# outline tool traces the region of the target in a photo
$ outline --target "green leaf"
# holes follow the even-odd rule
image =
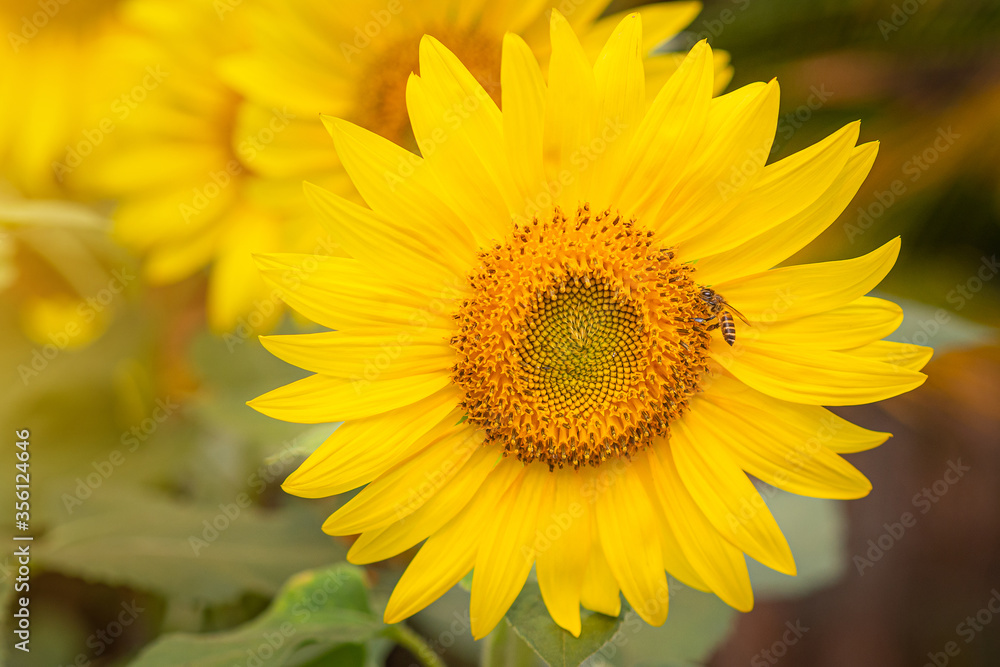
[[[193,342],[190,349],[191,360],[213,397],[230,402],[235,406],[281,385],[303,377],[308,373],[279,359],[265,350],[258,340],[256,333],[248,335],[237,333],[219,338],[206,332],[198,336]],[[300,333],[296,327],[284,326],[274,333]]]
[[[748,566],[755,596],[759,598],[775,598],[801,596],[831,583],[843,573],[847,563],[845,550],[846,526],[843,501],[809,498],[788,493],[762,484],[760,491],[786,538],[792,551],[798,571],[796,577],[782,574],[748,559]]]
[[[316,648],[322,649],[321,644],[302,648],[292,657],[286,667],[365,667],[368,652],[365,645],[355,644],[345,644],[336,647],[331,650],[315,651]]]
[[[259,618],[232,632],[203,635],[180,633],[164,636],[152,644],[132,663],[132,667],[171,667],[182,664],[191,667],[229,667],[234,664],[281,665],[316,665],[325,664],[364,665],[364,650],[358,646],[379,636],[385,627],[370,610],[362,570],[344,563],[329,568],[301,573],[291,579],[268,609]],[[332,652],[344,661],[330,663],[320,661]],[[293,655],[303,649],[304,663]]]
[[[530,645],[514,631],[509,623],[505,622],[497,625],[491,633],[480,642],[480,667],[533,667],[544,663],[540,657]]]
[[[192,406],[193,412],[209,427],[227,435],[258,446],[262,457],[275,452],[281,442],[295,439],[302,431],[302,427],[272,419],[249,408],[246,402],[264,393],[304,377],[307,373],[278,359],[265,350],[258,340],[256,334],[247,336],[242,334],[228,334],[222,338],[205,333],[194,340],[190,352],[193,365],[202,382],[202,386]],[[328,434],[333,432],[333,426],[327,426]],[[297,333],[293,328],[286,332]]]
[[[247,591],[270,598],[292,573],[344,558],[344,548],[317,529],[320,519],[308,509],[298,504],[271,511],[239,506],[244,497],[237,496],[222,505],[210,506],[183,504],[141,494],[113,494],[111,488],[99,501],[84,507],[87,513],[50,531],[37,545],[36,562],[44,567],[89,580],[156,592],[176,601],[209,604],[231,601]]]
[[[937,356],[948,350],[966,348],[989,343],[997,339],[997,329],[972,322],[945,308],[937,308],[915,301],[890,297],[904,309],[904,320],[898,329],[886,338],[889,340],[933,347]]]
[[[655,666],[689,666],[705,664],[710,656],[727,635],[738,613],[714,595],[692,589],[670,580],[670,607],[666,622],[660,627],[649,626],[630,610],[625,614],[621,629],[611,642],[600,649],[600,655],[606,664],[650,667]]]
[[[529,581],[524,587],[505,617],[517,634],[548,664],[554,667],[571,666],[575,667],[606,644],[618,631],[622,621],[622,616],[615,618],[584,610],[582,614],[582,627],[580,637],[576,638],[569,632],[556,625],[545,606],[537,583]]]

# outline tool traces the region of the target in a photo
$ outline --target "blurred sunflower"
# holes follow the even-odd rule
[[[281,312],[248,257],[251,251],[278,250],[343,255],[336,239],[325,234],[300,196],[304,177],[342,194],[354,193],[348,177],[332,152],[317,114],[324,112],[350,116],[401,142],[409,132],[403,95],[407,75],[417,67],[417,44],[423,32],[438,31],[450,42],[465,46],[495,96],[498,92],[500,43],[505,30],[536,31],[548,3],[533,2],[515,9],[512,3],[445,5],[431,1],[414,6],[363,4],[333,5],[309,1],[281,3],[258,0],[238,5],[197,1],[134,0],[125,5],[126,20],[141,33],[130,42],[122,42],[116,58],[140,66],[157,66],[167,73],[167,79],[141,103],[116,135],[113,149],[106,149],[82,177],[85,191],[121,202],[114,219],[119,240],[147,256],[146,277],[155,284],[178,282],[209,266],[208,316],[211,327],[221,333],[239,325],[266,331]],[[644,44],[644,53],[678,31],[698,13],[699,3],[672,3],[650,9],[654,27]],[[574,22],[587,30],[589,53],[593,58],[613,24],[596,18],[607,2],[586,0],[573,13]],[[650,67],[650,78],[663,77],[678,63],[675,57],[661,56]],[[729,80],[728,58],[719,56],[720,86]],[[379,73],[378,90],[371,90],[373,73]],[[370,40],[363,31],[379,32]]]
[[[109,220],[91,209],[73,202],[28,200],[11,191],[0,190],[0,300],[5,304],[4,313],[15,318],[19,329],[34,342],[55,349],[77,348],[89,344],[105,330],[134,277],[123,252],[108,240]],[[30,374],[33,369],[25,367],[22,374]]]
[[[251,7],[256,37],[254,49],[227,59],[221,70],[247,100],[241,119],[249,133],[257,130],[270,107],[290,105],[299,118],[292,131],[279,136],[258,167],[261,172],[274,177],[302,176],[342,169],[334,154],[327,150],[323,127],[315,121],[317,112],[346,118],[405,147],[415,148],[404,97],[408,75],[419,71],[418,46],[423,34],[433,35],[460,58],[496,103],[500,104],[501,72],[501,43],[506,32],[522,35],[539,61],[548,59],[548,18],[552,0],[459,2],[378,0],[336,6],[308,0],[262,0]],[[643,8],[647,27],[641,50],[644,57],[689,24],[702,9],[699,2],[669,2]],[[582,46],[592,62],[623,14],[599,18],[608,0],[577,0],[566,18],[581,37]],[[647,84],[657,89],[680,63],[675,53],[651,58],[646,63]],[[725,53],[717,55],[717,81],[720,91],[732,76]],[[419,150],[433,150],[430,143]]]
[[[197,0],[135,0],[124,6],[123,15],[136,34],[117,43],[117,59],[157,73],[156,85],[135,106],[109,145],[94,159],[80,180],[89,192],[118,201],[114,216],[116,237],[126,246],[146,255],[144,276],[155,285],[174,283],[210,266],[207,300],[209,325],[218,332],[231,330],[241,322],[252,329],[268,329],[281,312],[277,300],[268,296],[250,258],[250,252],[270,248],[290,248],[316,252],[314,222],[305,231],[312,243],[300,242],[304,227],[282,217],[283,210],[270,202],[301,199],[301,183],[263,185],[247,165],[246,151],[252,150],[257,137],[239,137],[233,134],[240,97],[219,78],[214,69],[217,59],[243,47],[246,30],[239,17],[225,17],[214,4]]]
[[[876,447],[889,436],[854,426],[819,406],[874,402],[918,387],[931,350],[882,341],[902,320],[893,303],[863,296],[889,271],[899,253],[898,239],[858,259],[772,269],[830,225],[860,187],[876,155],[876,144],[856,145],[860,125],[854,122],[821,142],[774,164],[765,165],[777,123],[778,84],[752,84],[713,100],[713,54],[705,41],[697,45],[647,106],[639,15],[623,19],[593,64],[569,23],[554,10],[547,84],[527,42],[512,33],[503,37],[502,110],[454,54],[430,36],[420,42],[420,74],[407,80],[407,105],[417,143],[437,140],[438,149],[422,158],[344,119],[326,119],[340,158],[369,207],[313,186],[306,192],[353,258],[271,255],[258,259],[264,275],[291,307],[335,332],[262,338],[270,352],[315,374],[252,400],[250,406],[272,417],[301,423],[346,422],[283,485],[292,494],[317,498],[368,485],[328,520],[323,529],[333,535],[361,534],[348,556],[356,564],[382,560],[426,541],[400,580],[386,609],[386,622],[397,622],[428,605],[472,570],[471,632],[481,638],[502,618],[535,565],[544,601],[557,624],[579,635],[579,606],[614,616],[620,612],[619,590],[647,622],[660,625],[667,615],[667,573],[744,611],[753,606],[744,553],[784,573],[796,572],[789,546],[747,474],[796,494],[853,499],[870,491],[869,481],[837,454]],[[735,307],[746,317],[731,348],[717,326]],[[449,111],[476,99],[460,122],[448,123]]]
[[[0,28],[7,46],[0,51],[0,99],[18,101],[0,106],[0,178],[8,181],[24,195],[39,198],[74,196],[71,174],[81,152],[86,156],[102,141],[115,120],[111,108],[117,98],[129,89],[135,73],[122,66],[112,67],[109,44],[126,31],[119,21],[117,13],[121,3],[116,0],[97,0],[86,2],[15,0],[6,2],[0,8]]]

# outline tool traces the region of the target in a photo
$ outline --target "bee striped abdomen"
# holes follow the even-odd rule
[[[731,346],[734,345],[736,338],[736,330],[734,321],[732,316],[727,310],[720,313],[719,318],[722,334],[725,342]]]
[[[716,323],[707,327],[708,332],[719,327],[726,343],[733,347],[736,339],[736,329],[733,317],[734,313],[745,323],[750,327],[750,323],[744,315],[727,303],[724,297],[710,288],[702,287],[698,296],[710,307],[711,318],[696,318],[694,322],[704,323],[713,319],[718,319]]]

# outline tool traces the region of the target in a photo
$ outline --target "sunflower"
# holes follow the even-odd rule
[[[888,273],[899,252],[898,238],[860,259],[772,268],[811,241],[847,206],[873,164],[876,144],[858,144],[858,122],[779,162],[766,164],[778,116],[778,83],[755,83],[714,99],[713,53],[699,42],[647,106],[640,17],[623,18],[593,64],[567,20],[554,10],[547,82],[526,41],[512,33],[503,37],[502,112],[471,71],[433,36],[420,40],[420,74],[409,77],[405,96],[415,139],[436,149],[420,157],[344,119],[326,118],[338,154],[368,207],[310,185],[306,193],[352,258],[270,255],[257,260],[264,276],[293,308],[333,331],[261,339],[274,355],[315,374],[254,399],[249,405],[274,418],[301,423],[344,422],[284,483],[286,491],[308,498],[364,488],[323,524],[332,535],[361,534],[347,556],[353,563],[373,563],[423,543],[387,603],[386,622],[398,622],[425,607],[472,570],[472,635],[482,638],[502,618],[534,567],[544,600],[555,622],[575,635],[580,633],[580,606],[612,616],[620,613],[620,592],[648,624],[663,624],[668,606],[666,573],[743,611],[753,607],[745,554],[780,572],[795,574],[792,553],[750,476],[807,497],[857,498],[871,490],[867,479],[839,455],[874,448],[890,436],[857,427],[821,407],[878,401],[920,386],[930,349],[882,341],[902,320],[897,305],[865,295]]]
[[[521,34],[538,59],[548,58],[548,10],[557,4],[551,0],[447,2],[436,0],[397,1],[369,0],[344,6],[318,3],[313,0],[261,0],[247,9],[256,30],[253,48],[225,59],[220,71],[245,98],[239,118],[240,134],[253,134],[268,122],[269,109],[278,106],[290,108],[297,117],[290,131],[278,136],[268,151],[257,156],[254,167],[267,178],[314,178],[318,174],[340,174],[344,179],[338,193],[350,195],[354,192],[336,155],[324,147],[328,141],[322,124],[314,121],[318,112],[348,119],[407,148],[417,149],[405,106],[408,74],[419,71],[418,46],[423,34],[433,35],[455,54],[499,105],[501,44],[506,32]],[[644,9],[647,28],[641,48],[644,57],[689,24],[702,8],[699,2],[674,2],[652,5]],[[566,18],[581,37],[581,45],[592,60],[624,14],[600,18],[609,0],[572,0]],[[680,63],[677,54],[662,54],[646,59],[647,84],[658,88]],[[727,53],[716,54],[717,83],[721,91],[732,75]]]
[[[115,133],[78,178],[86,192],[118,201],[114,216],[115,236],[122,244],[145,256],[144,277],[154,285],[177,283],[210,266],[207,291],[208,320],[213,331],[230,331],[239,324],[267,330],[281,312],[256,273],[249,253],[270,248],[294,248],[302,252],[317,251],[315,222],[304,226],[284,215],[284,209],[269,204],[275,200],[294,200],[301,191],[300,182],[262,184],[244,158],[258,144],[258,136],[237,136],[233,132],[240,98],[213,70],[217,59],[242,48],[245,28],[237,15],[221,22],[215,5],[199,0],[136,0],[125,5],[122,15],[135,32],[116,44],[118,61],[147,66],[146,88],[126,105]],[[277,109],[272,128],[288,123]]]
[[[119,0],[95,0],[88,2],[9,0],[0,7],[0,31],[6,44],[0,51],[0,96],[5,102],[0,108],[0,178],[8,181],[24,195],[36,198],[73,197],[77,194],[72,186],[73,172],[105,138],[109,124],[115,121],[111,108],[117,97],[132,87],[135,72],[121,66],[112,66],[109,45],[126,31],[118,19]],[[90,76],[95,70],[103,74],[98,77]]]
[[[272,3],[267,0],[250,0],[244,4],[195,0],[130,0],[121,13],[138,34],[120,42],[114,56],[119,63],[162,65],[163,79],[136,104],[99,157],[91,160],[79,179],[82,192],[120,202],[114,217],[117,240],[145,257],[145,279],[156,285],[176,283],[207,269],[207,316],[213,331],[269,330],[280,314],[280,300],[262,283],[249,255],[254,251],[287,251],[344,255],[343,250],[326,235],[299,194],[304,177],[342,194],[351,192],[350,180],[331,152],[318,112],[341,113],[343,102],[363,95],[371,81],[366,58],[316,60],[304,47],[318,48],[342,37],[343,27],[329,21],[379,17],[392,16],[392,26],[382,37],[393,34],[414,14],[439,21],[434,24],[451,35],[474,18],[472,14],[452,15],[436,2],[402,11],[368,4],[334,5],[314,2]],[[420,31],[411,30],[408,51],[398,44],[393,53],[407,61],[384,75],[398,93],[393,113],[405,120],[403,92],[410,61],[415,66]],[[678,3],[656,11],[660,41],[688,23],[701,7],[698,3]],[[528,25],[528,17],[508,8],[489,23],[497,39],[491,57],[499,65],[499,39],[505,30]],[[573,15],[594,26],[596,36],[609,30],[608,24],[594,19],[606,3],[586,0]],[[666,72],[678,65],[675,57],[658,57],[656,72]],[[540,18],[545,3],[535,3],[523,10]],[[721,56],[717,66],[728,82],[728,57]],[[360,110],[361,115],[374,113],[370,106]],[[475,16],[490,14],[480,6]]]

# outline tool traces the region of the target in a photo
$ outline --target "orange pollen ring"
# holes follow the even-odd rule
[[[650,445],[654,436],[669,437],[669,424],[685,410],[688,398],[698,390],[711,339],[704,325],[694,320],[712,318],[711,306],[699,296],[699,286],[692,280],[693,268],[675,261],[673,252],[654,244],[653,233],[609,210],[593,216],[586,204],[569,220],[557,209],[552,219],[515,226],[510,241],[480,253],[480,266],[469,276],[471,293],[455,315],[461,326],[451,341],[459,356],[451,377],[464,391],[463,407],[471,420],[487,432],[486,444],[498,445],[523,462],[542,461],[552,467],[598,465],[610,457],[625,458]]]

